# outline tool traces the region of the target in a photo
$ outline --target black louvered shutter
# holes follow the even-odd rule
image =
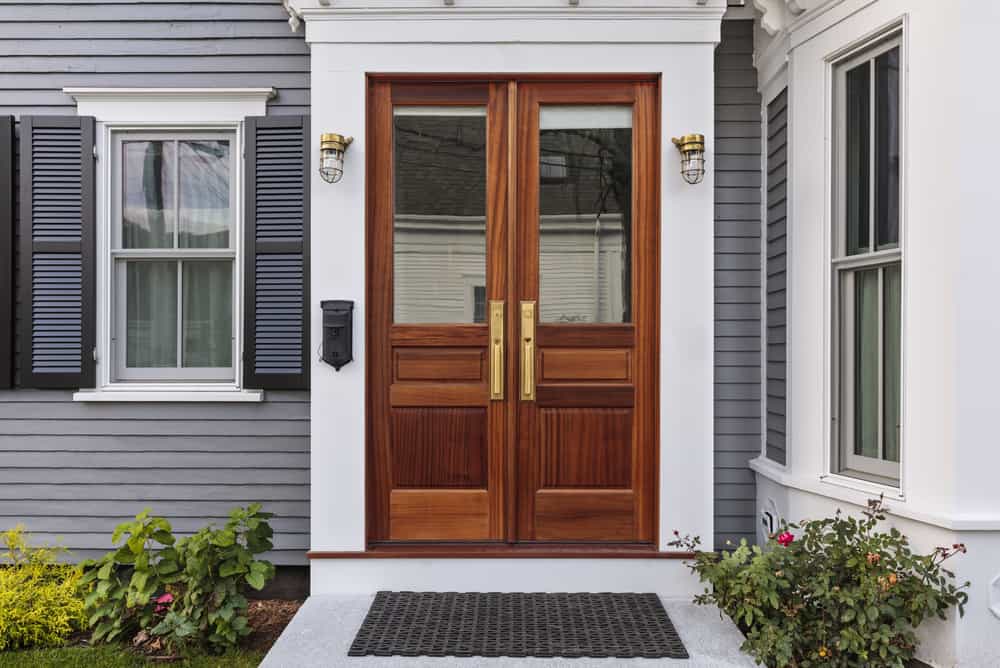
[[[244,385],[249,388],[272,389],[309,389],[309,178],[309,116],[249,117],[246,122],[246,232]]]
[[[20,384],[25,387],[48,388],[70,388],[93,387],[95,376],[95,208],[94,121],[92,117],[27,116],[20,119],[20,198],[19,223],[20,245]]]
[[[13,384],[14,314],[15,297],[14,292],[14,182],[15,176],[14,153],[14,121],[12,116],[0,116],[0,389],[9,389]]]

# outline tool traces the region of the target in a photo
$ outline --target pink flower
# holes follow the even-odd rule
[[[155,599],[155,602],[161,604],[168,604],[173,602],[173,597],[171,593],[165,593]]]
[[[784,547],[786,547],[794,541],[794,535],[789,532],[785,531],[777,537],[777,542]]]

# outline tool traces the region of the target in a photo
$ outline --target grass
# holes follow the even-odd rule
[[[200,655],[183,661],[166,663],[159,661],[152,661],[135,654],[120,646],[111,645],[98,647],[72,647],[38,650],[10,651],[0,652],[0,668],[146,668],[153,666],[196,668],[256,668],[263,659],[263,654],[241,650],[221,656]]]

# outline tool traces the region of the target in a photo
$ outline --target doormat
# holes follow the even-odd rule
[[[688,658],[688,654],[657,595],[628,593],[464,593],[392,592],[384,591],[378,593],[349,651],[349,656],[412,656],[501,657]]]

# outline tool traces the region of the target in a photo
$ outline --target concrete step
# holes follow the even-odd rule
[[[372,602],[374,595],[349,595],[323,594],[309,597],[262,663],[260,668],[302,668],[348,666],[418,668],[444,666],[499,668],[558,666],[581,668],[621,666],[648,666],[716,668],[752,667],[756,663],[738,650],[743,638],[740,632],[728,618],[721,617],[717,608],[695,605],[686,599],[660,597],[691,658],[686,660],[658,659],[506,658],[412,657],[348,657],[347,652]]]

